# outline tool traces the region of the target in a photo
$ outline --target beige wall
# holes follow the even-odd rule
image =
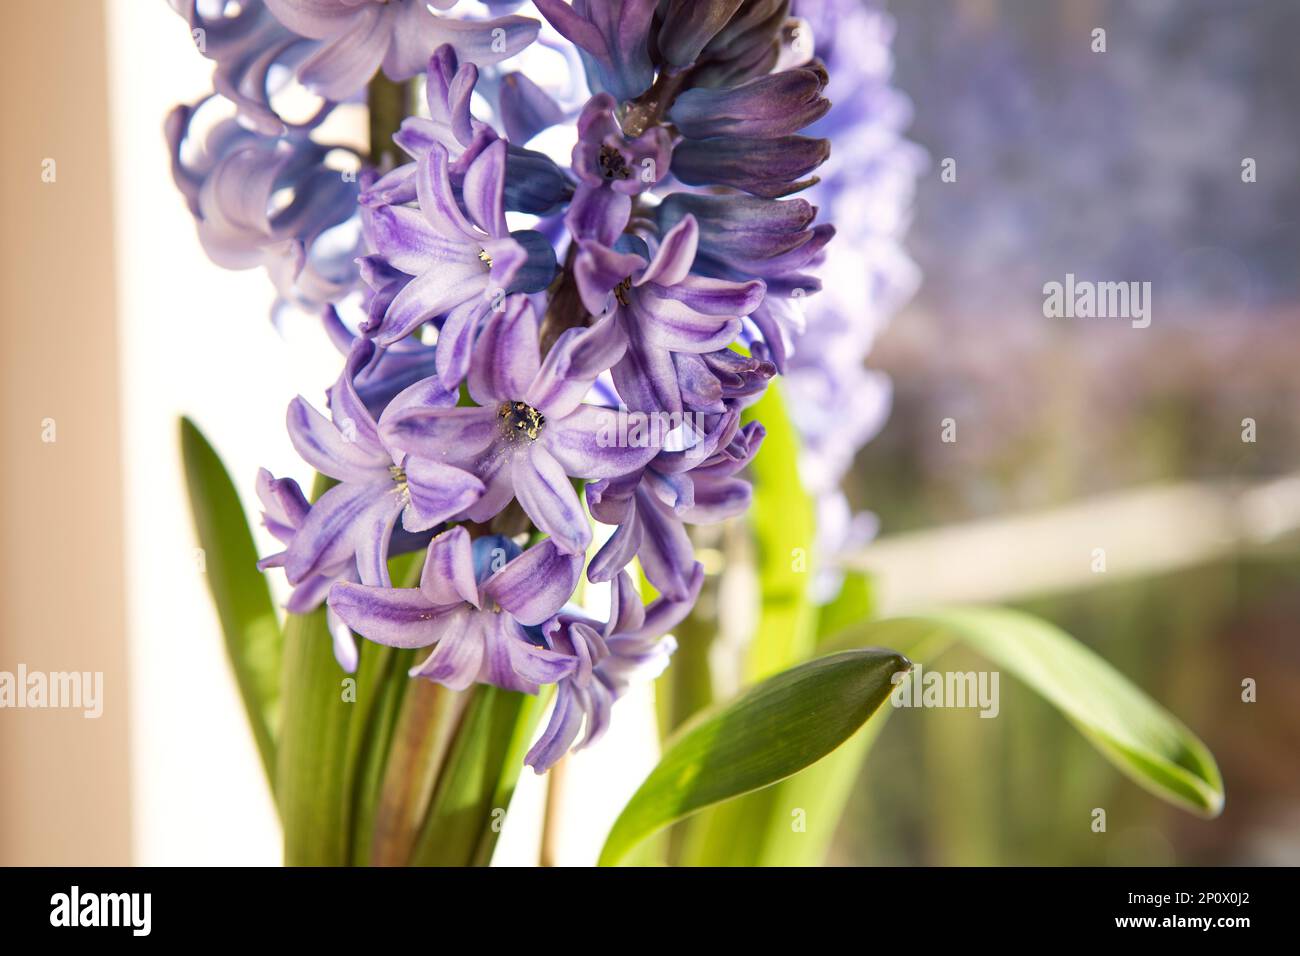
[[[38,671],[103,671],[105,708],[99,720],[85,719],[79,711],[0,709],[0,864],[121,864],[129,862],[126,653],[123,597],[120,434],[114,300],[104,14],[99,0],[43,0],[8,4],[0,44],[0,291],[0,417],[4,446],[0,475],[0,671],[15,672],[19,663]],[[55,160],[55,182],[42,182],[44,160]],[[43,420],[54,419],[55,442],[43,442]]]

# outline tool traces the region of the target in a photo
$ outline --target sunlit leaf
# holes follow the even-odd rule
[[[1211,752],[1189,729],[1094,652],[1048,622],[1020,612],[995,608],[959,608],[872,623],[847,635],[846,640],[868,640],[904,649],[919,659],[930,657],[921,647],[956,639],[1017,677],[1060,710],[1117,767],[1149,791],[1200,815],[1217,816],[1225,803],[1223,782]]]
[[[810,661],[780,673],[747,690],[731,702],[698,715],[681,728],[666,745],[663,758],[627,804],[611,830],[600,859],[603,865],[617,864],[638,843],[658,830],[703,808],[780,781],[816,762],[848,739],[890,695],[892,675],[909,668],[908,660],[890,651],[865,649],[847,651]]]
[[[268,780],[274,781],[276,738],[280,716],[280,679],[283,638],[267,582],[257,567],[258,554],[235,487],[216,452],[191,420],[182,417],[180,424],[181,449],[190,502],[200,545],[203,570],[219,616],[226,650]]]

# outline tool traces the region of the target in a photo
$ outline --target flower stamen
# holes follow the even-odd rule
[[[517,401],[502,403],[497,411],[507,438],[512,440],[518,437],[525,437],[531,441],[537,439],[545,422],[545,417],[536,409],[523,402]]]

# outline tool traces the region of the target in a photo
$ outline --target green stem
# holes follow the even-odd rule
[[[409,114],[409,92],[407,84],[390,81],[381,73],[376,74],[368,87],[367,102],[369,113],[369,147],[371,163],[383,171],[396,164],[397,151],[392,139],[403,121]]]

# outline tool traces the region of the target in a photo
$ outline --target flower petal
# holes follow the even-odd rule
[[[480,606],[478,587],[475,577],[471,538],[465,528],[457,526],[434,538],[430,543],[421,575],[419,588],[429,604],[440,606],[456,605],[466,602],[476,607]]]
[[[385,471],[390,463],[381,449],[359,440],[357,435],[345,434],[332,424],[303,398],[299,396],[290,403],[287,414],[287,427],[291,443],[302,458],[319,472],[340,481],[364,482],[375,480],[378,473]]]
[[[389,546],[394,526],[404,504],[395,487],[390,485],[354,524],[352,529],[358,574],[362,584],[370,586],[391,587],[391,580],[388,569]]]
[[[382,439],[391,446],[427,459],[441,458],[454,463],[472,462],[487,449],[500,432],[495,408],[469,407],[432,409],[410,409],[385,420],[381,428]]]
[[[365,484],[346,482],[329,489],[312,507],[303,524],[286,550],[285,571],[289,582],[296,585],[309,576],[353,558],[356,548],[354,530],[376,498],[392,488],[391,482]]]
[[[569,415],[557,421],[547,420],[540,439],[569,476],[587,479],[613,478],[640,470],[657,454],[660,445],[652,439],[657,430],[628,428],[628,413],[591,405],[581,405]]]
[[[491,309],[491,303],[480,296],[468,300],[448,313],[439,332],[435,360],[438,375],[444,386],[449,389],[457,388],[468,372],[472,350],[482,318]],[[486,289],[487,276],[483,280]]]
[[[524,396],[526,402],[550,418],[560,418],[572,412],[589,392],[599,376],[619,361],[627,347],[627,337],[617,316],[608,313],[586,329],[567,329],[554,343]]]
[[[427,646],[439,640],[449,628],[457,623],[453,612],[440,612],[430,606],[418,588],[384,588],[368,587],[349,582],[338,582],[329,590],[328,605],[352,630],[368,640],[394,647],[410,648]]]
[[[480,263],[449,263],[434,266],[408,283],[395,297],[387,310],[376,340],[380,345],[387,346],[407,337],[421,324],[444,313],[449,313],[448,322],[467,304],[478,307],[481,294],[489,278]]]
[[[486,489],[483,483],[469,471],[421,456],[408,456],[403,464],[409,495],[409,504],[403,518],[403,524],[407,531],[424,531],[453,518],[466,510],[478,500]]]
[[[696,311],[677,299],[656,295],[657,287],[639,290],[631,305],[632,316],[648,345],[677,352],[702,353],[727,348],[739,334],[741,323],[739,318],[710,316]]]
[[[645,263],[640,256],[630,253],[620,253],[597,242],[582,242],[574,263],[574,275],[583,304],[592,315],[602,315],[616,304],[612,292],[624,280],[636,274],[644,267]]]
[[[301,83],[325,98],[337,102],[346,100],[363,88],[378,69],[388,47],[390,36],[390,27],[378,7],[359,9],[344,31],[324,44],[301,63],[298,69],[298,78]]]
[[[447,614],[448,620],[434,651],[425,661],[410,670],[410,676],[425,678],[442,684],[452,690],[464,690],[478,679],[483,659],[484,645],[482,613],[462,607]]]
[[[468,375],[469,394],[481,405],[488,406],[505,401],[518,401],[524,397],[538,372],[539,362],[538,327],[536,315],[527,297],[521,295],[507,298],[504,311],[493,313],[486,323],[475,348]]]
[[[644,272],[636,281],[637,286],[653,283],[665,286],[672,286],[682,281],[689,273],[694,261],[698,247],[699,229],[694,216],[688,214],[664,235],[652,260]]]
[[[591,530],[579,499],[562,467],[540,442],[533,442],[511,458],[512,477],[515,495],[520,504],[539,529],[550,535],[559,549],[567,554],[582,554],[591,540]]]
[[[483,595],[509,612],[521,623],[528,626],[540,624],[557,612],[572,595],[580,577],[582,568],[582,554],[564,554],[553,540],[543,540],[507,563],[487,580],[483,587]]]
[[[370,210],[365,217],[366,234],[376,251],[388,265],[410,275],[419,275],[436,266],[473,265],[482,272],[476,248],[462,237],[449,238],[433,228],[421,211],[409,206],[381,205]]]
[[[500,238],[508,233],[504,214],[503,193],[506,153],[506,144],[504,140],[497,140],[489,146],[471,163],[466,171],[462,188],[465,205],[471,217],[481,229],[493,238]]]

